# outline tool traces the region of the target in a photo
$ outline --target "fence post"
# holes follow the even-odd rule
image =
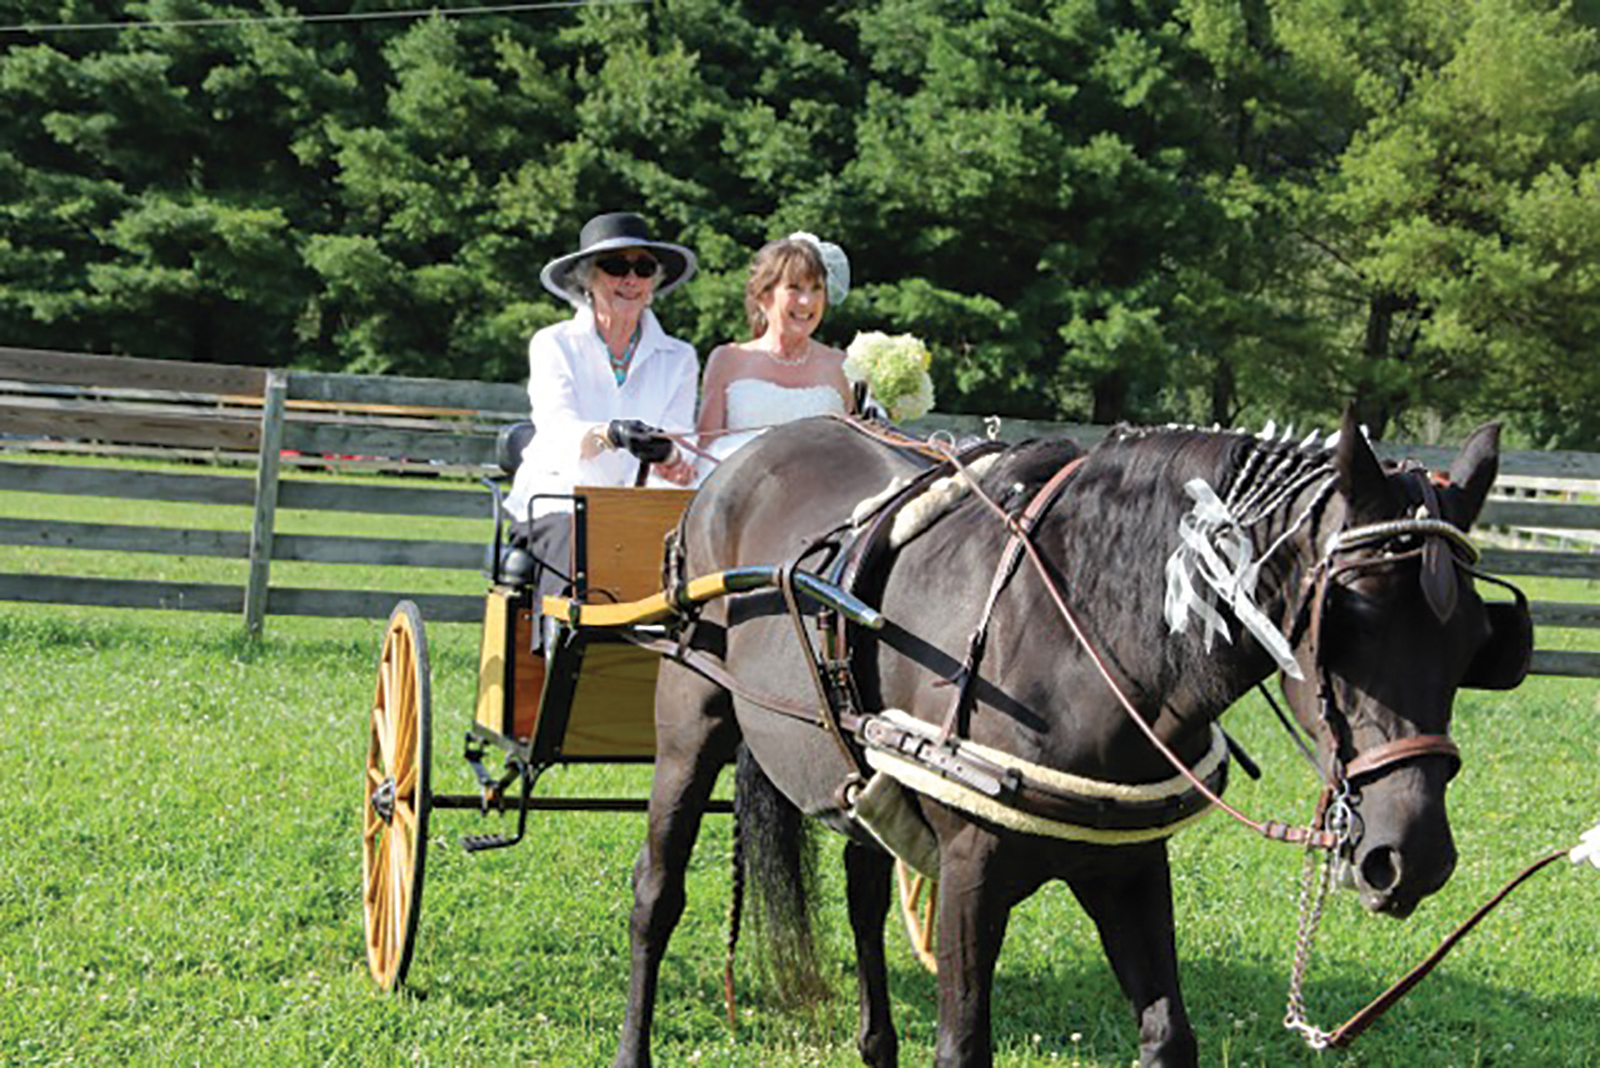
[[[254,511],[249,546],[249,568],[244,604],[246,633],[252,638],[260,637],[266,614],[276,506],[278,494],[280,458],[288,373],[281,369],[268,369],[266,377],[254,500]]]

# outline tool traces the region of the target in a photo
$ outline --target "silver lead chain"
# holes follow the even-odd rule
[[[1309,1023],[1305,1013],[1303,990],[1313,947],[1331,885],[1334,866],[1341,850],[1351,835],[1354,817],[1344,789],[1328,808],[1323,825],[1337,836],[1337,843],[1318,864],[1317,850],[1309,845],[1305,850],[1299,894],[1299,921],[1289,985],[1284,1026],[1302,1036],[1309,1047],[1320,1052],[1330,1047],[1332,1034]]]
[[[1306,1021],[1303,995],[1303,988],[1317,931],[1330,885],[1335,853],[1331,849],[1319,867],[1315,849],[1309,848],[1305,851],[1299,897],[1299,922],[1289,986],[1284,1027],[1300,1034],[1312,1049],[1320,1051],[1328,1048],[1331,1035]]]

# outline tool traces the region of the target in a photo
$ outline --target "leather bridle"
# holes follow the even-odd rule
[[[1380,568],[1389,568],[1415,560],[1422,566],[1457,566],[1471,573],[1480,553],[1470,538],[1451,523],[1434,517],[1418,517],[1381,522],[1343,530],[1333,537],[1308,578],[1305,605],[1293,615],[1308,619],[1310,648],[1318,683],[1320,727],[1328,733],[1328,767],[1317,766],[1332,799],[1326,819],[1338,833],[1342,824],[1341,847],[1353,847],[1360,826],[1353,813],[1360,794],[1353,788],[1418,759],[1437,757],[1448,761],[1447,782],[1461,767],[1461,754],[1455,742],[1446,733],[1425,733],[1399,738],[1353,752],[1348,762],[1341,757],[1341,741],[1350,742],[1353,726],[1348,712],[1340,706],[1324,647],[1323,627],[1330,590],[1342,580]],[[1422,544],[1402,552],[1341,561],[1343,555],[1371,549],[1402,539],[1416,539]],[[1451,552],[1449,557],[1436,564],[1429,560],[1429,539],[1441,539]]]

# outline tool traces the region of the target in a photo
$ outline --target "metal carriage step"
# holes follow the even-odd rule
[[[520,841],[522,835],[488,834],[463,835],[461,842],[464,849],[469,853],[473,853],[512,846]]]

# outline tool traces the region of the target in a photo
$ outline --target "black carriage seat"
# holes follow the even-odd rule
[[[501,427],[497,435],[495,450],[496,463],[504,475],[509,478],[514,476],[521,462],[524,451],[535,435],[535,425],[530,421],[522,421]]]
[[[502,538],[501,493],[496,490],[494,503],[495,511],[495,538],[489,549],[485,569],[491,578],[508,586],[519,587],[531,582],[537,573],[538,567],[534,557],[524,548],[510,543]],[[520,465],[525,449],[535,436],[535,426],[530,420],[504,425],[498,432],[495,447],[495,461],[502,474],[502,480],[512,479]]]

